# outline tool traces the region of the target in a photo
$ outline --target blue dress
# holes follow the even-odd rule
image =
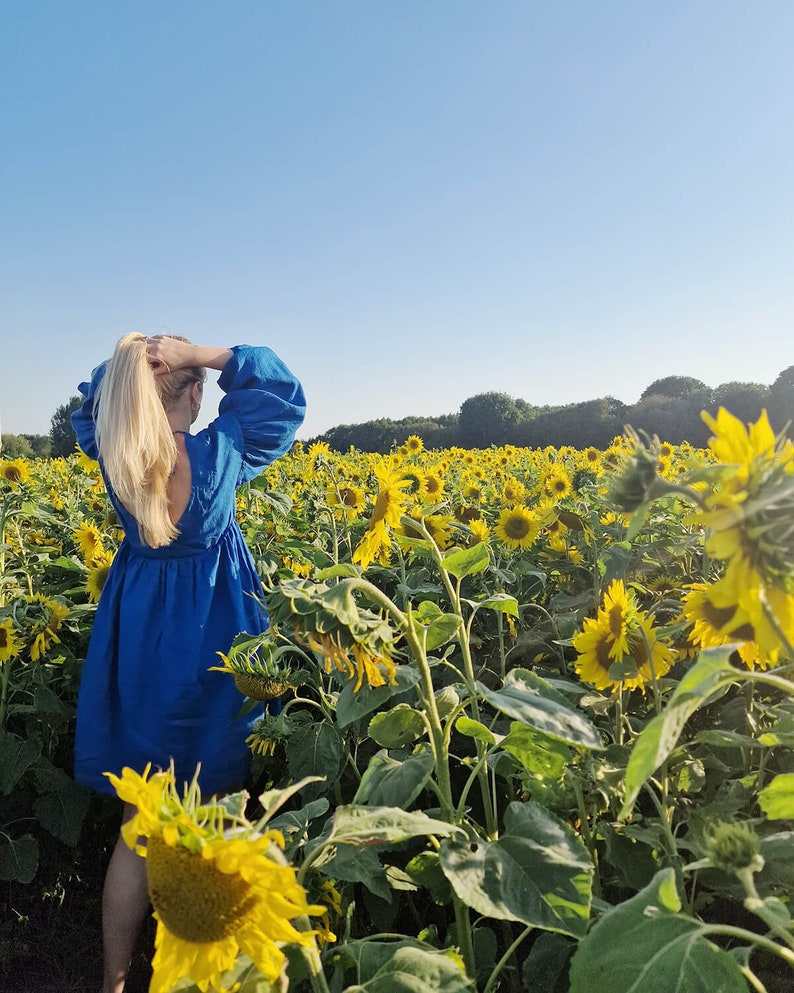
[[[289,448],[305,414],[305,400],[300,383],[270,349],[236,346],[218,381],[224,392],[217,417],[206,429],[184,438],[192,473],[192,490],[186,510],[178,523],[179,537],[170,545],[154,549],[141,543],[136,522],[108,486],[110,497],[126,535],[113,561],[98,605],[79,689],[75,749],[75,779],[104,794],[114,792],[103,772],[119,774],[125,765],[141,773],[147,763],[166,769],[173,758],[178,786],[192,778],[197,764],[202,763],[199,782],[206,795],[240,788],[249,769],[250,752],[244,741],[262,708],[238,718],[244,700],[230,676],[207,670],[220,662],[216,652],[227,651],[238,632],[261,633],[269,624],[261,603],[261,584],[235,515],[235,488],[252,479]],[[86,401],[71,417],[79,445],[88,456],[98,458],[93,415],[94,395],[106,369],[102,364],[80,388]]]

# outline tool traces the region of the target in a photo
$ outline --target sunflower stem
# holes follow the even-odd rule
[[[299,946],[307,965],[313,993],[330,993],[323,969],[320,955],[315,943],[310,946]],[[307,918],[303,917],[295,921],[299,931],[310,930],[310,925]]]
[[[490,975],[483,990],[483,993],[491,993],[495,989],[495,985],[501,973],[520,945],[535,929],[532,925],[526,927],[510,945],[495,966]]]

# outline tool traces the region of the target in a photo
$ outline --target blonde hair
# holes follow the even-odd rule
[[[106,477],[122,504],[136,518],[141,541],[152,548],[171,544],[180,533],[169,517],[167,485],[176,464],[177,448],[167,414],[193,382],[204,382],[207,371],[198,367],[186,367],[155,377],[148,359],[145,336],[132,332],[119,340],[97,391],[95,402],[98,406],[95,418],[96,438]],[[186,342],[186,337],[170,336]]]

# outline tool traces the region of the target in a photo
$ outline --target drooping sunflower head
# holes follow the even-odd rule
[[[301,685],[305,680],[306,672],[292,668],[286,646],[279,646],[270,635],[254,636],[240,634],[234,640],[227,654],[217,652],[224,665],[210,667],[210,671],[216,671],[231,674],[239,692],[252,700],[267,701],[280,697],[289,689]]]

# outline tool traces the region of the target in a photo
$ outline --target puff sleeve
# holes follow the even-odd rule
[[[222,371],[218,381],[220,388],[227,394],[221,399],[216,426],[228,425],[230,420],[236,422],[242,459],[238,484],[251,480],[278,457],[288,451],[305,416],[306,404],[302,385],[270,348],[240,345],[232,348],[232,355]]]
[[[78,445],[85,454],[94,460],[98,459],[98,451],[95,434],[94,408],[97,390],[105,374],[107,362],[105,362],[93,370],[90,382],[82,382],[78,388],[80,393],[84,398],[81,406],[71,414],[71,422],[76,435]]]

